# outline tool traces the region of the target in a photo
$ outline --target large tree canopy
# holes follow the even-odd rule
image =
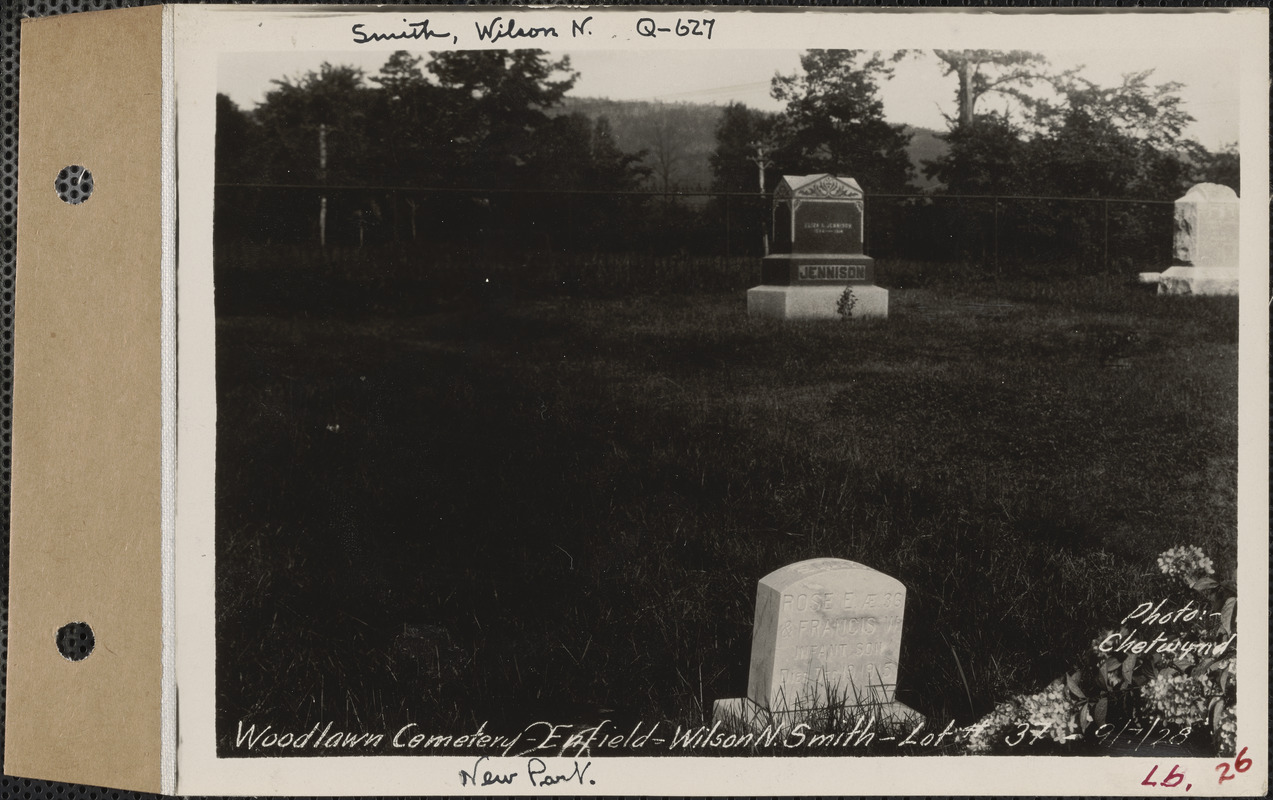
[[[332,188],[299,205],[277,204],[278,193],[237,193],[223,204],[223,219],[238,218],[240,229],[259,229],[266,238],[318,239],[318,207],[327,208],[325,231],[336,240],[365,242],[368,237],[418,238],[422,226],[433,226],[428,235],[481,236],[494,210],[522,219],[523,227],[509,235],[545,236],[557,229],[610,226],[621,205],[598,202],[576,209],[559,196],[552,204],[528,195],[482,195],[484,190],[624,190],[636,187],[649,173],[640,164],[641,155],[620,151],[606,122],[559,113],[557,108],[577,77],[566,58],[553,59],[538,50],[438,52],[427,59],[402,51],[392,53],[374,77],[352,67],[327,64],[300,77],[277,80],[258,108],[245,113],[224,96],[218,98],[218,183],[294,184]],[[462,189],[472,193],[446,194],[433,189]]]
[[[905,190],[912,173],[906,147],[910,138],[903,126],[886,122],[878,85],[892,75],[890,63],[882,54],[855,50],[810,50],[801,57],[802,73],[774,76],[771,94],[787,106],[778,121],[774,159],[784,172],[828,172],[856,178],[868,192],[896,192]]]
[[[1017,51],[936,51],[948,74],[960,75],[958,116],[949,117],[950,128],[945,138],[950,148],[944,156],[926,164],[926,173],[942,181],[948,191],[967,194],[1000,193],[1157,199],[1174,199],[1192,183],[1204,178],[1214,158],[1184,132],[1193,119],[1185,110],[1178,83],[1153,84],[1150,71],[1127,74],[1118,85],[1103,86],[1080,76],[1081,68],[1052,72],[1041,55]],[[976,111],[975,99],[993,90],[1013,96],[1013,115]]]
[[[977,102],[986,95],[994,93],[1015,95],[1041,77],[1041,71],[1048,63],[1042,55],[1025,51],[963,50],[939,50],[933,52],[942,63],[944,75],[955,75],[958,82],[956,92],[957,114],[947,117],[953,127],[970,127],[976,120]]]
[[[218,172],[221,182],[251,174],[260,182],[343,185],[450,186],[469,188],[629,188],[646,173],[637,166],[639,159],[617,151],[606,126],[597,127],[591,121],[550,114],[578,78],[566,58],[554,60],[539,50],[438,52],[427,60],[404,51],[392,53],[377,75],[368,78],[357,68],[327,64],[299,78],[278,80],[259,108],[243,113],[224,97],[219,112],[229,140],[240,144],[219,150]]]
[[[544,164],[546,132],[551,118],[544,112],[559,104],[578,76],[570,70],[569,58],[551,62],[542,50],[488,51],[454,51],[435,54],[427,67],[441,89],[440,109],[448,118],[446,147],[454,172],[480,186],[534,185],[550,166]]]
[[[1153,83],[1151,71],[1129,73],[1113,85],[1101,85],[1080,75],[1082,68],[1053,71],[1040,55],[1014,51],[937,51],[946,73],[960,76],[956,97],[960,113],[948,116],[947,153],[925,164],[925,173],[941,182],[940,192],[962,195],[1070,198],[1065,200],[1001,204],[965,203],[957,218],[933,213],[933,228],[947,231],[969,260],[1064,259],[1111,269],[1135,263],[1139,254],[1151,254],[1165,241],[1171,220],[1149,210],[1168,206],[1088,203],[1078,198],[1172,201],[1198,181],[1224,179],[1236,190],[1237,152],[1209,153],[1185,132],[1192,121],[1184,106],[1180,83]],[[976,100],[990,91],[1009,95],[1013,101],[995,112],[977,108]]]
[[[958,125],[943,136],[950,150],[934,161],[926,162],[925,171],[929,177],[937,179],[951,192],[965,194],[1030,194],[1038,184],[1030,168],[1031,149],[1023,138],[1021,129],[1002,115],[982,115],[976,126]]]
[[[366,134],[372,97],[366,89],[362,69],[324,63],[317,72],[311,72],[298,79],[280,79],[252,115],[261,128],[259,146],[242,157],[255,157],[255,170],[264,182],[293,183],[331,182],[344,183],[358,181],[378,148]],[[326,153],[326,169],[321,161]]]

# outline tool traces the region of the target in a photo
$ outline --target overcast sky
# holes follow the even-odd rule
[[[580,73],[572,96],[725,104],[736,100],[758,109],[777,110],[781,106],[769,96],[770,81],[776,72],[793,73],[799,69],[799,50],[659,51],[590,50],[555,54],[570,54],[573,68]],[[1231,52],[1177,50],[1055,51],[1043,53],[1058,70],[1085,64],[1083,75],[1102,85],[1117,84],[1124,73],[1153,69],[1152,83],[1180,82],[1187,111],[1197,120],[1187,132],[1212,149],[1237,141],[1239,118],[1237,55]],[[297,77],[317,68],[323,61],[360,67],[374,76],[387,58],[386,52],[354,52],[224,53],[219,60],[218,86],[240,106],[250,109],[262,100],[276,78]],[[939,60],[927,53],[899,64],[894,79],[880,87],[886,116],[892,122],[945,130],[944,114],[954,112],[954,76],[942,77]]]

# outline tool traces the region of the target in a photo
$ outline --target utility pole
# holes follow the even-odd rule
[[[325,185],[327,181],[327,129],[325,123],[319,125],[319,182]],[[319,232],[320,246],[325,252],[326,242],[327,197],[325,193],[320,196],[319,223]]]
[[[1103,200],[1103,268],[1107,273],[1109,270],[1109,199]]]
[[[765,190],[765,169],[773,165],[773,161],[766,156],[766,145],[763,141],[757,140],[748,144],[755,149],[755,155],[747,158],[756,164],[758,169],[758,179],[762,208],[764,204]],[[769,255],[768,233],[766,229],[762,235],[763,239],[763,252],[765,256]]]
[[[754,141],[748,144],[755,149],[755,155],[747,158],[758,166],[759,192],[763,196],[765,192],[765,169],[773,165],[772,160],[768,158],[765,151],[766,147],[765,143],[761,141]]]

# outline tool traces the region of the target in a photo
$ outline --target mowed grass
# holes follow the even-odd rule
[[[715,699],[745,694],[756,580],[786,563],[822,555],[856,560],[898,578],[908,587],[898,698],[937,719],[969,723],[1012,693],[1037,690],[1072,664],[1095,636],[1162,591],[1154,577],[1156,554],[1177,544],[1198,544],[1229,575],[1236,551],[1237,305],[1233,298],[1155,297],[1108,278],[963,282],[892,291],[889,320],[787,324],[747,318],[743,292],[589,298],[545,294],[433,299],[396,296],[390,313],[317,314],[298,308],[218,319],[217,599],[219,742],[228,756],[239,720],[295,731],[329,721],[341,729],[391,733],[407,721],[439,733],[515,731],[529,721],[701,724]]]

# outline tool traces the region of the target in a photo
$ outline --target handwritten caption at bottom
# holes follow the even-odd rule
[[[571,767],[563,769],[560,765],[549,766],[542,758],[532,757],[525,762],[524,775],[530,786],[536,788],[548,788],[559,784],[578,785],[596,785],[596,780],[587,777],[588,770],[592,767],[592,761],[587,761],[581,766],[578,760],[571,761]],[[471,770],[459,770],[460,786],[488,787],[493,786],[508,787],[514,785],[523,773],[499,766],[486,755],[477,759]]]

